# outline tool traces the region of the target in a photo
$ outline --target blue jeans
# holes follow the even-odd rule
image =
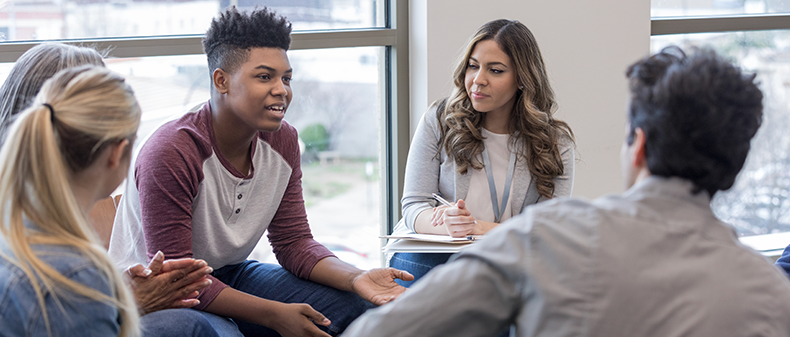
[[[140,324],[143,337],[180,337],[184,336],[199,337],[241,337],[242,335],[235,323],[230,319],[209,313],[192,309],[168,309],[151,313],[141,317]]]
[[[389,266],[398,269],[407,271],[415,277],[413,281],[405,281],[397,279],[396,282],[405,287],[409,287],[415,282],[429,272],[433,267],[446,263],[449,258],[453,254],[447,253],[395,253],[390,260]]]
[[[333,336],[339,335],[351,322],[370,308],[376,306],[354,293],[343,291],[299,278],[277,265],[248,260],[240,264],[226,266],[214,271],[213,276],[233,288],[242,292],[270,300],[286,303],[306,303],[332,321],[329,327],[317,326],[322,330]],[[238,329],[246,336],[280,336],[276,331],[259,325],[237,320]]]

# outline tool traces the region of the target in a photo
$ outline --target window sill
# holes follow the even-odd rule
[[[786,233],[782,233],[739,237],[741,243],[757,251],[763,255],[774,260],[775,260],[779,257],[787,245],[790,244],[790,232]]]

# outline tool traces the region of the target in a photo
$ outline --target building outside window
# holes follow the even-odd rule
[[[290,19],[294,28],[292,50],[288,53],[294,69],[294,101],[285,118],[299,130],[303,151],[303,189],[309,220],[317,240],[329,246],[338,256],[362,268],[381,265],[379,235],[388,231],[399,217],[402,171],[408,146],[408,77],[407,1],[385,0],[274,0],[265,4]],[[245,0],[181,0],[177,1],[81,0],[55,0],[47,1],[0,1],[0,58],[0,80],[4,80],[14,60],[27,49],[43,40],[61,40],[109,49],[108,67],[126,76],[137,95],[144,113],[138,140],[146,136],[160,124],[209,99],[209,74],[199,40],[215,15],[229,4],[251,10],[257,3]],[[740,235],[760,238],[761,242],[773,241],[766,250],[776,250],[790,242],[790,135],[787,131],[790,121],[790,0],[652,0],[652,53],[668,45],[712,47],[756,75],[766,97],[764,122],[743,171],[731,190],[717,195],[711,203],[718,217],[734,226]],[[252,258],[275,263],[265,236]]]
[[[774,254],[790,242],[790,236],[782,233],[790,232],[790,135],[787,131],[790,126],[790,15],[790,0],[652,0],[651,14],[652,22],[651,52],[657,52],[669,45],[677,45],[685,49],[692,46],[712,48],[739,65],[747,72],[754,73],[764,96],[764,117],[763,124],[752,142],[752,147],[746,163],[735,184],[729,191],[717,193],[711,204],[717,216],[734,227],[744,242],[769,254]]]
[[[306,208],[314,236],[342,259],[361,268],[378,267],[381,263],[379,235],[389,227],[400,186],[391,173],[399,160],[393,149],[397,134],[393,121],[398,115],[397,98],[407,98],[407,91],[398,92],[398,81],[409,82],[397,78],[398,60],[407,59],[406,42],[399,49],[396,13],[404,11],[406,1],[364,0],[276,0],[264,2],[269,7],[292,22],[294,31],[292,47],[289,56],[294,73],[292,85],[294,97],[284,119],[299,130],[302,155],[303,185]],[[265,4],[247,0],[180,0],[176,1],[142,0],[70,0],[16,1],[0,1],[0,62],[0,80],[4,80],[17,57],[28,48],[47,39],[94,46],[108,51],[107,67],[123,75],[135,92],[143,112],[138,138],[142,140],[161,124],[178,116],[209,99],[210,76],[200,40],[214,16],[230,4],[246,11]],[[276,263],[265,235],[250,258]]]

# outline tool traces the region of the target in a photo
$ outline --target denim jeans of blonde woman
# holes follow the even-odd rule
[[[56,299],[48,292],[44,293],[49,329],[47,329],[35,291],[22,270],[14,262],[0,256],[0,336],[79,336],[84,337],[117,335],[120,328],[118,310],[114,305],[81,297],[61,291]],[[170,309],[152,313],[141,317],[140,324],[142,335],[146,337],[190,337],[241,336],[236,324],[229,319],[191,309]],[[32,248],[43,261],[71,280],[97,290],[109,296],[111,292],[108,278],[99,271],[90,260],[83,257],[74,249],[67,246],[53,245],[36,245]],[[0,238],[0,249],[7,257],[13,257],[12,253]]]

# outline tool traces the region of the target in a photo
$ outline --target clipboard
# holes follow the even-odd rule
[[[418,234],[414,234],[392,235],[388,235],[380,236],[380,238],[388,239],[430,242],[452,244],[467,244],[479,239],[482,235],[474,235],[465,237],[457,238],[452,237],[448,235],[419,234]]]
[[[473,242],[480,239],[480,235],[473,236],[462,238],[453,238],[447,235],[415,234],[406,234],[402,235],[391,235],[381,236],[381,238],[392,239],[382,250],[385,254],[400,252],[421,253],[456,253],[467,247],[471,246]]]

